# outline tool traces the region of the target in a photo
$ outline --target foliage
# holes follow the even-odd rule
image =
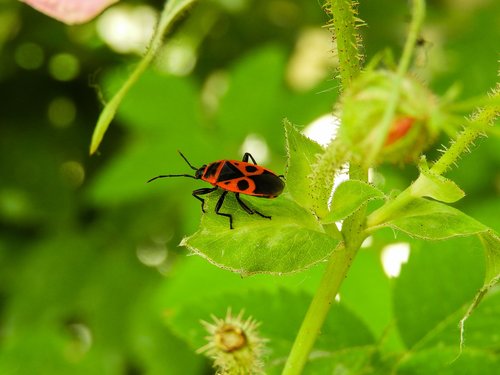
[[[500,298],[497,285],[500,267],[498,206],[498,137],[485,137],[498,112],[498,87],[489,100],[485,94],[497,85],[498,2],[468,3],[468,13],[458,5],[429,3],[425,22],[401,1],[388,8],[384,2],[329,1],[325,8],[307,1],[201,2],[186,10],[192,2],[179,0],[164,8],[153,44],[143,58],[113,52],[96,26],[104,17],[86,25],[68,28],[16,2],[5,4],[0,31],[0,81],[2,97],[0,151],[0,331],[0,373],[36,374],[211,373],[212,362],[196,352],[207,343],[206,323],[242,312],[258,340],[266,373],[302,373],[495,374],[500,364]],[[251,151],[259,163],[285,176],[286,190],[276,199],[241,198],[273,219],[246,214],[229,195],[223,210],[233,215],[235,229],[229,229],[227,218],[212,213],[220,191],[207,196],[204,215],[190,193],[205,183],[182,178],[146,184],[146,180],[161,173],[191,173],[175,150],[179,149],[197,166]],[[334,110],[342,120],[337,138],[324,147],[304,135],[305,125]],[[407,243],[411,255],[397,277],[388,276],[384,260],[388,244]],[[106,121],[95,132],[100,139],[113,120],[95,156],[86,155],[100,110],[95,87],[106,100],[120,93],[103,112]],[[315,67],[318,77],[301,86],[293,82],[308,75],[292,68],[302,53],[307,57],[301,67]],[[340,65],[334,68],[330,34],[323,25],[334,31]],[[350,162],[350,180],[337,184],[346,162]],[[375,168],[369,184],[367,166]],[[451,145],[440,152],[437,143]],[[449,88],[458,82],[462,92]],[[412,43],[422,36],[423,46]],[[406,14],[414,16],[409,26]]]

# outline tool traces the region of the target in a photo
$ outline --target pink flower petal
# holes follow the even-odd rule
[[[110,5],[118,1],[119,0],[21,0],[39,11],[66,24],[74,24],[83,23],[91,20]]]

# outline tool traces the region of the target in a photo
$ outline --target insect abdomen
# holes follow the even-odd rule
[[[279,177],[269,172],[258,175],[247,176],[224,181],[218,181],[216,185],[225,190],[253,196],[269,198],[273,198],[281,194],[284,188],[284,183]]]
[[[255,188],[251,195],[273,198],[281,194],[284,188],[284,183],[278,176],[266,170],[262,174],[249,176],[247,178],[252,180],[254,182]]]

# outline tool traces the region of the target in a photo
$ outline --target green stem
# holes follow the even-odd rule
[[[314,343],[326,318],[328,312],[334,301],[334,300],[356,254],[356,250],[349,249],[344,247],[338,247],[333,253],[329,260],[317,291],[306,314],[291,351],[282,374],[285,375],[294,375],[301,374]]]
[[[357,249],[361,246],[361,244],[365,237],[364,230],[365,230],[366,210],[366,205],[363,205],[352,215],[344,220],[343,225],[342,233],[344,237],[344,240],[348,248]],[[368,170],[358,165],[351,164],[349,172],[350,176],[350,179],[358,180],[366,182],[368,181]]]
[[[466,127],[449,148],[433,165],[430,170],[432,173],[440,175],[442,174],[456,162],[460,155],[469,150],[469,146],[473,143],[475,139],[481,135],[483,131],[483,124],[492,124],[498,116],[500,111],[500,105],[496,104],[484,108],[477,113],[472,120],[472,123],[478,123],[480,126],[470,126]],[[500,89],[494,92],[493,97],[500,97]]]
[[[343,87],[347,89],[354,77],[358,75],[361,71],[360,60],[361,55],[359,51],[358,44],[359,37],[356,31],[356,16],[357,12],[355,8],[355,2],[348,0],[329,0],[328,7],[332,14],[332,28],[336,39],[338,54],[340,75],[340,79]]]
[[[358,43],[359,38],[356,32],[357,12],[354,6],[356,2],[348,0],[329,0],[326,4],[332,16],[332,21],[329,25],[336,38],[339,63],[341,86],[345,88],[349,87],[353,78],[357,76],[361,71],[360,62],[360,55]],[[319,217],[323,217],[328,211],[326,203],[331,193],[331,187],[333,182],[333,178],[336,172],[347,160],[349,153],[340,142],[332,141],[323,153],[319,155],[312,174],[310,188],[311,194],[315,203],[313,208],[315,212]]]
[[[410,194],[411,186],[410,186],[399,194],[394,200],[388,202],[381,207],[370,214],[367,219],[367,226],[369,231],[375,230],[377,226],[386,222],[389,218],[394,217],[395,213],[399,211],[410,202],[415,198]]]
[[[342,232],[345,243],[344,247],[338,248],[333,252],[317,291],[311,303],[295,341],[282,375],[293,375],[301,373],[306,363],[307,359],[337,293],[365,236],[365,227],[366,207],[363,207],[345,221]],[[333,20],[332,25],[336,36],[340,67],[340,76],[343,87],[349,87],[352,80],[360,72],[359,55],[357,48],[356,20],[353,2],[344,0],[330,0],[330,8]],[[413,50],[425,12],[425,5],[424,0],[414,0],[413,19],[409,35],[397,73],[397,78],[394,83],[394,88],[384,118],[385,132],[381,132],[382,136],[378,138],[374,156],[382,146],[396,108],[400,92],[400,85],[404,75],[408,68]],[[349,176],[367,182],[367,168],[363,166],[351,165]],[[325,155],[330,151],[327,149]]]
[[[373,147],[370,148],[370,152],[364,164],[368,166],[372,165],[376,157],[379,153],[384,144],[395,114],[401,91],[401,84],[410,64],[413,51],[414,50],[425,15],[425,0],[413,0],[412,19],[408,35],[401,58],[399,62],[393,84],[383,117],[379,126],[377,126],[378,131],[373,141]]]
[[[93,133],[90,148],[90,155],[94,154],[97,150],[109,125],[113,119],[121,102],[130,89],[144,72],[156,54],[157,50],[161,46],[163,37],[171,27],[176,18],[191,5],[196,0],[167,0],[163,10],[156,30],[146,53],[129,77],[118,91],[102,110]]]
[[[302,323],[283,371],[283,375],[295,375],[301,373],[305,365],[318,335],[343,281],[364,238],[364,229],[365,209],[361,208],[345,222],[342,233],[346,241],[334,250],[329,260],[319,286]],[[329,6],[332,13],[332,26],[336,36],[338,53],[340,65],[340,79],[343,87],[348,87],[354,77],[360,73],[360,63],[356,30],[357,19],[353,1],[341,0],[331,0]],[[323,173],[331,173],[328,168],[336,165],[340,161],[338,156],[339,152],[335,146],[335,142],[332,142],[318,162],[318,169]],[[359,166],[351,165],[349,177],[367,181],[367,170]]]
[[[365,237],[364,226],[366,206],[362,206],[355,214],[345,220],[342,231],[345,241],[334,250],[328,262],[326,269],[319,286],[307,312],[296,338],[288,359],[282,374],[285,375],[295,375],[301,373],[307,361],[309,354],[312,349],[318,335],[343,281]],[[353,166],[350,171],[351,178],[366,181],[367,179],[367,171],[358,166]]]

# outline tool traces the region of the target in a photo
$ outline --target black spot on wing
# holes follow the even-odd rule
[[[251,165],[246,165],[245,168],[246,172],[252,173],[258,170],[259,169],[255,166]]]
[[[250,185],[249,184],[245,179],[242,179],[237,182],[237,184],[238,190],[243,191],[244,191],[248,189]]]

